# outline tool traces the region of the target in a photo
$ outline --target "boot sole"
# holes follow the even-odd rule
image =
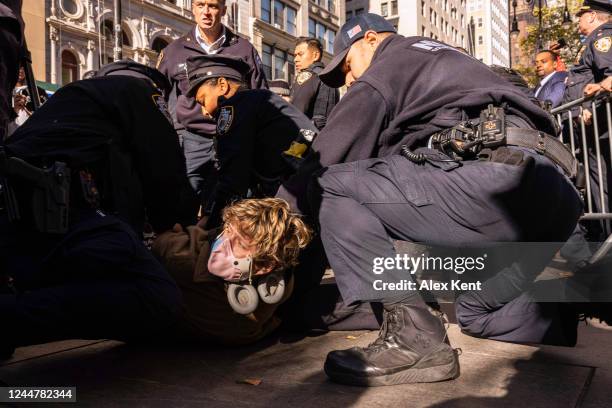
[[[324,369],[329,378],[335,382],[348,385],[363,386],[382,386],[413,383],[428,383],[437,382],[454,379],[459,377],[460,371],[458,357],[458,353],[445,344],[444,345],[418,361],[414,366],[408,369],[392,374],[373,377],[364,377],[342,372],[336,372],[330,367],[326,363]],[[425,367],[430,357],[434,357],[439,352],[449,353],[449,361],[444,364],[429,367]]]

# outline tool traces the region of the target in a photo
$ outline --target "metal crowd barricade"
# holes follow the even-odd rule
[[[585,212],[580,220],[593,220],[602,221],[607,238],[591,258],[589,262],[593,263],[604,257],[612,247],[612,232],[610,226],[612,215],[604,189],[607,184],[607,177],[612,177],[611,170],[602,158],[603,149],[607,148],[612,159],[612,140],[610,136],[612,130],[611,95],[607,93],[587,98],[580,98],[551,110],[562,130],[558,138],[569,146],[573,154],[584,167],[585,181],[585,190],[583,196],[585,204]],[[587,125],[583,119],[585,108],[592,112],[592,126]],[[602,125],[607,129],[608,137],[600,140]],[[596,169],[596,180],[592,183],[592,169]],[[592,159],[595,159],[595,168],[590,167]],[[592,189],[597,186],[594,198]]]

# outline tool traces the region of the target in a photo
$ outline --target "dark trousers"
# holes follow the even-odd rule
[[[384,159],[373,159],[332,166],[324,171],[317,179],[322,196],[319,213],[322,240],[339,288],[346,303],[361,302],[379,302],[397,296],[399,292],[375,290],[372,283],[376,279],[392,282],[413,279],[406,270],[390,268],[378,275],[373,272],[374,258],[395,258],[394,239],[438,245],[455,246],[501,241],[531,241],[564,242],[570,234],[582,210],[580,199],[570,182],[551,161],[524,148],[525,163],[520,166],[478,161],[465,162],[461,165],[435,162],[418,165],[400,156],[394,156]],[[534,253],[539,262],[505,269],[487,281],[482,292],[495,299],[495,303],[507,303],[519,296],[525,288],[536,276],[558,248],[549,248],[549,254]],[[428,154],[446,158],[433,151],[421,149]],[[410,296],[412,292],[406,291],[404,296]]]
[[[133,340],[151,340],[175,323],[182,310],[181,294],[175,283],[161,265],[143,245],[141,241],[128,225],[111,216],[103,217],[95,213],[86,215],[62,238],[12,229],[4,222],[0,231],[0,260],[3,272],[13,278],[17,292],[0,294],[0,326],[4,328],[0,342],[13,347],[71,338]]]
[[[212,194],[216,183],[216,170],[214,162],[214,142],[212,137],[203,137],[190,132],[185,129],[178,130],[178,134],[182,142],[183,151],[186,159],[187,175],[191,186],[199,198],[201,203],[206,207],[208,200]]]

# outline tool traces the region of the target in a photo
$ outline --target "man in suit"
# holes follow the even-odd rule
[[[540,83],[535,89],[535,95],[538,100],[543,102],[550,101],[553,108],[561,105],[565,90],[565,80],[567,77],[567,72],[563,71],[557,71],[558,66],[557,55],[553,52],[549,50],[545,50],[538,53],[535,61],[537,74],[540,79]]]

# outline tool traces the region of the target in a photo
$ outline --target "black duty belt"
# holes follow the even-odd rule
[[[533,129],[511,128],[506,128],[506,145],[515,146],[533,149],[548,158],[561,167],[566,174],[571,179],[575,179],[578,173],[578,162],[572,154],[569,148],[556,138],[542,132]]]

